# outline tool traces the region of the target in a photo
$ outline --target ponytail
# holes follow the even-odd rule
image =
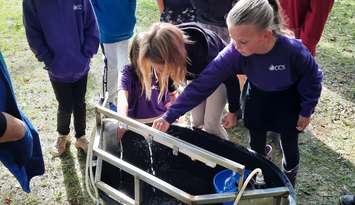
[[[227,24],[230,28],[230,26],[245,24],[254,24],[260,29],[270,28],[275,35],[290,35],[291,33],[284,25],[284,21],[280,11],[281,10],[279,5],[278,0],[240,0],[233,7],[228,14],[227,19]]]

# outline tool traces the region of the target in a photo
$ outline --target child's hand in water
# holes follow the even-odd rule
[[[233,113],[229,112],[225,114],[222,120],[222,123],[225,128],[231,128],[236,126],[237,124],[237,119],[238,121],[236,113]]]
[[[170,123],[169,123],[165,120],[163,118],[159,118],[155,120],[154,119],[152,127],[159,130],[163,132],[165,132],[169,129],[170,125]]]
[[[300,115],[299,116],[296,128],[298,131],[302,131],[309,125],[311,118],[309,117],[304,117]]]

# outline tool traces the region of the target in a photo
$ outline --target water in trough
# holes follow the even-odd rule
[[[177,156],[173,154],[172,150],[154,141],[148,143],[143,137],[128,130],[122,139],[123,151],[123,159],[133,165],[152,174],[186,192],[193,195],[209,194],[216,193],[213,183],[213,177],[224,168],[219,166],[212,168],[199,161],[192,161],[190,157],[180,153]],[[291,196],[295,197],[294,191],[287,178],[278,167],[263,157],[241,146],[207,133],[200,130],[193,130],[172,125],[168,133],[187,142],[239,163],[245,165],[247,170],[252,170],[256,168],[261,168],[263,172],[266,184],[266,188],[288,186],[290,191]],[[103,165],[101,178],[104,182],[134,198],[134,178],[129,174],[104,162]],[[155,189],[150,185],[143,183],[142,190],[142,204],[147,205],[182,205],[183,203],[159,190]],[[119,146],[114,146],[110,144],[110,152],[118,156],[118,152]],[[117,204],[103,193],[101,193],[102,198],[109,204]]]

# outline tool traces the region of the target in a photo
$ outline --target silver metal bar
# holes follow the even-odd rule
[[[191,157],[192,159],[196,159],[210,166],[217,164],[224,167],[234,171],[240,174],[243,174],[245,166],[233,161],[223,157],[217,155],[209,151],[203,149],[194,145],[167,134],[159,131],[153,128],[141,123],[127,117],[118,115],[117,113],[110,110],[104,107],[100,106],[96,106],[96,110],[108,117],[114,118],[121,122],[123,122],[127,125],[129,129],[148,138],[151,137],[155,141],[173,149],[173,148],[177,147],[179,152]]]
[[[288,188],[286,187],[279,187],[275,188],[268,188],[264,189],[248,190],[244,191],[244,192],[241,198],[241,201],[249,199],[264,198],[271,198],[276,197],[287,196],[289,192]],[[195,202],[194,204],[205,204],[218,203],[235,200],[236,194],[238,193],[232,192],[228,193],[222,193],[214,194],[202,195],[194,196],[191,200]]]
[[[97,122],[97,129],[93,149],[94,154],[100,159],[105,161],[117,167],[134,176],[135,180],[135,200],[116,190],[101,181],[96,181],[96,183],[100,189],[107,191],[115,200],[120,202],[125,201],[130,205],[133,204],[140,204],[141,200],[141,180],[166,193],[187,204],[207,204],[224,202],[228,201],[232,201],[236,198],[236,193],[224,193],[193,196],[150,174],[101,149],[100,144],[102,133],[100,133],[102,126],[102,116],[96,116]],[[126,124],[127,128],[144,136],[173,149],[175,151],[183,153],[189,156],[193,159],[197,159],[210,166],[217,164],[230,169],[239,173],[243,176],[244,173],[244,165],[235,162],[215,154],[203,149],[145,125],[137,122],[129,118],[118,115],[114,112],[101,106],[96,106],[96,113],[105,115],[106,117],[110,117]],[[244,192],[241,200],[245,200],[259,198],[282,197],[287,197],[289,192],[288,187],[280,187],[276,188],[249,190]],[[240,191],[243,177],[240,177],[238,185]]]
[[[126,162],[103,150],[94,148],[94,153],[101,157],[102,159],[115,166],[135,176],[135,183],[140,179],[166,193],[187,204],[206,204],[217,203],[234,200],[237,193],[233,192],[227,193],[211,194],[194,196],[187,193],[144,171]],[[276,187],[278,188],[273,188],[250,190],[246,190],[243,194],[241,200],[250,199],[271,197],[288,195],[289,191],[287,187]],[[136,186],[135,189],[136,192]]]
[[[126,194],[119,191],[110,186],[105,183],[100,181],[96,183],[97,188],[103,191],[109,195],[112,198],[118,202],[121,203],[129,205],[135,205],[135,200],[127,196]]]
[[[166,193],[187,204],[191,204],[191,201],[192,195],[191,195],[187,193],[156,177],[120,159],[109,153],[98,148],[94,147],[93,152],[94,150],[94,154],[100,157],[105,161],[115,166],[136,177],[158,189]]]
[[[261,198],[271,197],[280,196],[287,196],[289,193],[289,189],[286,187],[277,187],[273,188],[259,189],[245,191],[242,197],[242,199]]]
[[[138,177],[134,177],[134,183],[135,187],[134,185],[135,193],[135,203],[136,205],[140,205],[142,198],[140,197],[142,197],[141,193],[142,195],[141,190],[141,183]]]

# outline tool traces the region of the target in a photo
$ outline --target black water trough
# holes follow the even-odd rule
[[[216,193],[213,183],[213,179],[216,174],[225,168],[220,166],[212,167],[191,158],[181,153],[176,153],[172,149],[150,139],[151,149],[149,149],[148,142],[144,137],[132,131],[128,131],[121,140],[123,151],[123,160],[133,166],[151,174],[183,191],[192,195],[203,195]],[[293,188],[287,178],[280,169],[271,162],[258,154],[239,145],[210,134],[200,130],[192,130],[187,128],[176,126],[172,126],[167,133],[186,142],[238,163],[244,165],[245,169],[252,170],[259,168],[262,170],[266,185],[261,189],[257,189],[253,186],[248,186],[242,199],[239,204],[296,204],[296,196]],[[135,181],[132,175],[104,161],[103,160],[100,178],[103,182],[125,194],[133,199],[136,197],[135,192]],[[162,190],[155,188],[148,183],[142,182],[140,190],[140,204],[151,205],[168,205],[187,204],[169,195]],[[119,158],[121,148],[117,142],[109,129],[114,130],[112,127],[100,132],[103,136],[103,143],[106,151]],[[108,204],[121,204],[114,200],[104,191],[100,190],[100,197]],[[281,195],[268,193],[269,190],[282,188],[288,192]],[[211,203],[214,204],[224,204],[222,203]]]

